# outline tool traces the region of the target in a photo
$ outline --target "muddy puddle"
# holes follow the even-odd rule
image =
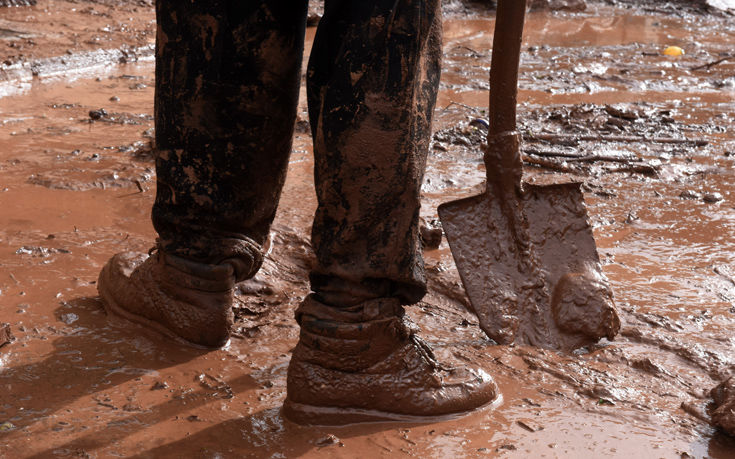
[[[0,457],[403,457],[734,457],[735,443],[707,423],[708,390],[735,370],[735,188],[733,122],[735,60],[693,69],[717,60],[735,44],[735,23],[726,17],[683,14],[677,17],[598,5],[581,14],[531,13],[522,55],[520,120],[528,180],[540,183],[581,180],[605,272],[611,281],[623,324],[618,339],[568,355],[523,346],[497,346],[485,336],[470,313],[446,242],[425,253],[431,293],[409,311],[445,362],[477,362],[496,378],[503,399],[461,419],[425,424],[379,424],[329,428],[295,426],[281,417],[287,364],[298,334],[292,311],[308,290],[306,276],[312,257],[307,237],[314,208],[311,144],[304,121],[297,130],[287,181],[263,271],[238,287],[235,336],[227,348],[213,352],[191,351],[126,322],[106,318],[94,285],[100,268],[110,255],[121,250],[149,250],[155,236],[148,218],[156,184],[150,148],[152,130],[153,63],[145,61],[0,84],[0,316],[14,338],[0,348]],[[424,190],[423,218],[433,221],[438,203],[477,193],[485,175],[478,148],[483,136],[493,18],[481,15],[447,17],[445,24],[445,68]],[[148,24],[152,12],[128,6],[133,22]],[[679,58],[661,56],[662,48],[674,43],[688,52]],[[39,1],[38,11],[70,4]],[[0,28],[19,30],[19,25],[0,22]],[[303,96],[299,118],[307,120]],[[104,12],[105,1],[90,6]]]

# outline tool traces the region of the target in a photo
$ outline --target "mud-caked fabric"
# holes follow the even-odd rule
[[[155,108],[157,193],[152,213],[153,224],[159,235],[159,246],[168,253],[209,263],[235,260],[238,281],[253,276],[262,262],[261,249],[273,220],[286,173],[297,109],[308,1],[280,0],[252,1],[219,0],[201,1],[158,0],[156,4],[158,26],[157,34]]]
[[[158,189],[152,217],[164,252],[209,263],[239,259],[238,280],[253,275],[260,265],[260,249],[271,224],[285,178],[297,105],[306,12],[305,1],[181,1],[157,1],[158,33],[155,106]],[[311,236],[318,261],[311,274],[312,289],[327,299],[396,297],[406,304],[417,301],[425,294],[425,278],[418,232],[419,199],[440,72],[441,36],[440,1],[384,0],[365,1],[327,0],[310,58],[307,89],[315,152],[315,176],[318,206]]]
[[[318,263],[311,273],[312,289],[329,303],[328,296],[343,300],[352,294],[356,302],[368,297],[387,296],[397,297],[404,303],[416,303],[426,292],[426,283],[418,229],[420,195],[440,74],[441,40],[440,0],[384,0],[366,1],[326,0],[324,14],[317,31],[307,70],[307,91],[315,154],[315,177],[318,206],[312,230],[312,240]],[[330,295],[344,290],[348,295]]]

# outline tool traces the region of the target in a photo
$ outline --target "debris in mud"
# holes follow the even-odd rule
[[[83,121],[88,123],[103,122],[112,124],[131,125],[141,125],[145,123],[153,121],[153,116],[149,114],[137,114],[125,113],[109,112],[103,108],[89,111],[89,119]]]
[[[701,194],[693,190],[683,190],[679,195],[680,198],[684,199],[688,199],[697,200],[701,198]]]
[[[419,224],[420,238],[424,248],[433,250],[438,248],[441,243],[443,235],[443,231],[441,227],[441,223],[435,219],[428,221],[421,217]]]
[[[714,402],[710,413],[714,424],[718,426],[730,435],[735,436],[735,376],[731,376],[716,387],[710,391],[710,395]]]
[[[648,357],[643,358],[630,360],[631,367],[635,368],[655,376],[665,375],[670,376],[669,373],[654,362]]]
[[[626,217],[625,222],[627,224],[633,224],[637,221],[641,219],[640,218],[635,211],[631,210],[632,211],[629,211]]]
[[[212,396],[224,399],[231,399],[234,397],[234,393],[231,387],[227,383],[207,374],[201,373],[194,379],[203,387],[215,391]]]
[[[543,430],[541,429],[536,429],[532,427],[524,421],[519,420],[515,422],[519,425],[519,426],[528,431],[533,433],[537,431],[538,430]]]
[[[14,341],[16,339],[12,333],[10,324],[6,323],[2,323],[0,326],[0,348]]]
[[[28,6],[35,5],[37,2],[37,0],[0,0],[0,7]]]
[[[723,63],[735,58],[735,55],[728,55],[704,64],[695,66],[689,70],[700,70],[704,69],[708,70],[715,66]]]
[[[97,402],[97,405],[114,410],[119,410],[116,406],[112,404],[112,399],[108,396],[105,394],[99,394],[101,395],[96,395],[91,398],[96,402]]]
[[[6,421],[7,422],[0,423],[0,432],[7,432],[15,429],[16,427],[12,422]]]
[[[315,446],[322,447],[337,445],[343,448],[344,444],[339,438],[332,434],[328,434],[328,435],[316,441]]]
[[[563,11],[578,12],[585,11],[587,7],[585,0],[530,0],[529,5],[532,10],[542,10]]]
[[[79,316],[77,314],[71,313],[67,313],[65,314],[61,314],[60,316],[60,320],[65,323],[65,324],[70,325],[79,320]]]
[[[145,410],[139,405],[137,405],[132,403],[128,403],[123,406],[122,410],[125,412],[142,412]]]
[[[109,115],[105,109],[101,108],[102,109],[94,110],[90,110],[89,115],[90,119],[95,120],[99,120]]]
[[[15,253],[19,255],[30,255],[34,257],[47,257],[53,254],[59,253],[64,254],[70,254],[71,251],[61,248],[51,248],[39,246],[22,246],[21,248],[17,249]]]
[[[650,103],[629,103],[608,105],[584,104],[553,106],[544,107],[522,115],[523,131],[531,134],[528,140],[542,140],[546,142],[569,146],[578,146],[581,142],[594,141],[609,141],[615,143],[629,143],[633,142],[650,143],[690,144],[703,147],[708,142],[698,139],[692,139],[684,134],[693,131],[700,131],[705,128],[697,125],[684,125],[671,117],[676,114],[674,110]]]
[[[154,383],[150,390],[154,391],[157,390],[163,390],[168,388],[169,386],[166,382],[158,381]]]
[[[718,192],[712,192],[700,193],[696,191],[692,190],[683,190],[678,196],[683,199],[696,200],[700,200],[706,203],[710,204],[719,202],[723,200],[724,198],[722,194]]]
[[[433,140],[433,149],[438,150],[447,151],[448,147],[453,145],[470,148],[471,147],[479,147],[486,140],[488,124],[485,119],[476,118],[468,123],[464,122],[458,124],[452,128],[440,130],[434,133]]]
[[[723,200],[724,199],[722,194],[718,192],[708,192],[710,193],[705,193],[702,198],[704,202],[709,203],[715,203]]]
[[[294,129],[295,133],[302,134],[311,134],[311,129],[309,120],[298,116],[296,120]]]
[[[607,172],[619,173],[623,172],[657,176],[665,163],[670,163],[683,147],[705,147],[710,143],[707,139],[690,136],[690,132],[708,132],[712,128],[702,125],[686,125],[673,119],[674,110],[647,103],[623,103],[604,105],[584,104],[543,107],[526,112],[520,111],[520,128],[524,141],[522,153],[524,164],[563,173],[597,176]],[[458,154],[468,153],[477,161],[481,158],[479,152],[487,134],[487,120],[473,117],[452,127],[438,131],[434,134],[432,148],[438,156],[448,151],[455,159]]]
[[[676,57],[677,56],[682,56],[686,54],[685,50],[678,46],[673,46],[673,45],[665,48],[662,52],[663,55]]]

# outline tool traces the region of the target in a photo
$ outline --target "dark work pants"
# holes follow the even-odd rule
[[[238,280],[253,276],[262,262],[261,248],[267,236],[285,179],[297,109],[307,7],[307,1],[285,0],[248,1],[244,0],[157,0],[158,21],[155,106],[158,188],[152,216],[162,250],[206,263],[236,262]],[[440,72],[441,33],[440,0],[327,0],[309,61],[307,87],[310,120],[314,142],[315,177],[318,206],[312,230],[312,242],[318,261],[311,274],[312,289],[318,294],[344,293],[357,297],[396,296],[406,303],[416,302],[425,294],[425,278],[418,232],[419,199]]]

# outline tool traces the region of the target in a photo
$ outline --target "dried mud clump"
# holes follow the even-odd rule
[[[10,324],[6,323],[2,323],[0,326],[0,348],[7,344],[14,342],[15,338],[11,331]]]
[[[711,411],[711,415],[713,423],[718,426],[730,435],[735,436],[735,377],[730,377],[713,389],[710,393],[714,401],[714,405]]]
[[[605,337],[609,340],[614,339],[620,329],[621,323],[614,304],[612,292],[605,279],[593,272],[587,273],[569,273],[563,276],[557,284],[552,295],[551,306],[555,323],[564,332],[569,335],[571,349],[577,348]]]
[[[4,7],[23,6],[35,5],[36,4],[36,0],[0,0],[0,7]]]

